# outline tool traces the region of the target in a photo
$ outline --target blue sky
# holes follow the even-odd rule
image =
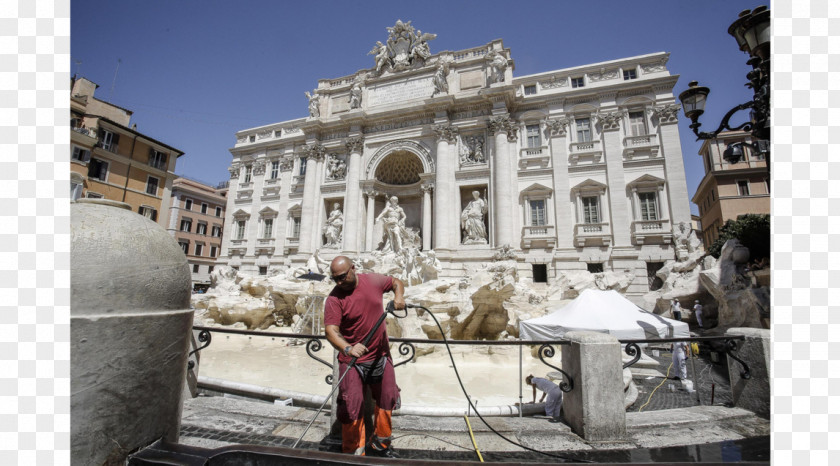
[[[737,49],[734,39],[725,32],[740,12],[769,2],[730,0],[685,1],[679,0],[587,1],[412,1],[319,1],[297,2],[233,0],[149,0],[143,1],[74,0],[71,4],[71,71],[100,85],[95,96],[131,110],[139,131],[186,152],[177,162],[176,173],[214,184],[227,179],[236,131],[308,115],[304,92],[316,88],[318,79],[341,77],[372,66],[374,57],[367,55],[376,41],[387,39],[386,29],[400,19],[425,32],[438,34],[430,44],[432,53],[470,48],[500,38],[511,51],[517,76],[662,51],[670,52],[669,71],[680,78],[674,91],[677,96],[692,79],[712,88],[701,130],[712,131],[730,108],[751,98],[752,92],[745,87],[748,56]],[[681,112],[679,125],[689,193],[693,195],[704,173],[696,142]]]

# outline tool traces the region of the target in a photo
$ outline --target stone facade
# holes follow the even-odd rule
[[[326,260],[340,253],[356,256],[382,249],[385,235],[377,217],[395,195],[405,215],[404,231],[425,250],[434,249],[442,265],[442,277],[460,277],[468,267],[491,261],[498,250],[512,251],[522,276],[552,282],[562,270],[629,271],[637,275],[627,294],[637,297],[649,290],[649,269],[676,257],[671,237],[674,224],[691,221],[673,89],[677,79],[666,70],[669,53],[658,53],[517,77],[510,50],[499,40],[467,50],[429,54],[427,41],[436,35],[414,33],[410,23],[398,22],[389,32],[388,45],[374,46],[374,66],[349,76],[320,80],[316,89],[299,103],[306,117],[237,132],[233,156],[225,235],[218,263],[257,273],[260,266],[300,266],[317,251]],[[342,246],[325,248],[324,227],[337,202],[343,214]],[[278,218],[278,232],[267,249],[258,232],[268,212]],[[332,167],[341,166],[338,177]]]

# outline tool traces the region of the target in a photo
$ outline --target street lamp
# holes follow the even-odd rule
[[[752,57],[746,62],[753,68],[746,76],[749,81],[746,86],[754,90],[753,99],[733,107],[724,116],[718,128],[712,132],[699,132],[699,118],[704,112],[704,108],[710,91],[708,87],[699,86],[697,81],[690,81],[688,89],[679,94],[679,98],[682,103],[685,116],[691,120],[690,127],[699,140],[715,138],[722,130],[743,130],[751,133],[756,140],[752,143],[731,143],[724,153],[724,158],[731,163],[736,163],[743,153],[742,145],[747,145],[769,158],[770,146],[770,66],[771,62],[770,53],[771,32],[770,25],[770,12],[765,5],[752,10],[745,10],[740,13],[738,18],[728,29],[728,33],[734,37],[740,49]],[[750,119],[737,126],[731,126],[729,120],[736,112],[750,108]]]

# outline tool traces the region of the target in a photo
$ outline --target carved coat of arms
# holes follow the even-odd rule
[[[375,73],[380,74],[389,69],[393,71],[401,71],[412,67],[425,65],[425,61],[432,56],[427,42],[436,38],[436,34],[424,33],[411,27],[411,21],[403,22],[398,19],[394,26],[386,28],[390,36],[384,45],[380,40],[368,54],[375,56]]]

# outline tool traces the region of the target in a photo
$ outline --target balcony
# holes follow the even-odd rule
[[[609,223],[591,223],[575,224],[574,239],[576,247],[582,247],[587,245],[600,246],[608,246],[611,241],[611,229]]]
[[[623,141],[623,156],[625,160],[629,160],[641,158],[656,158],[659,154],[659,143],[657,134],[648,134],[650,135],[634,136],[625,137]]]
[[[669,219],[659,219],[655,220],[635,220],[632,224],[632,234],[637,245],[641,245],[646,243],[663,244],[669,244],[672,238],[671,225]]]
[[[550,160],[550,152],[548,146],[541,146],[539,147],[529,147],[520,149],[519,167],[523,169],[532,166],[537,166],[541,168],[545,168],[548,167]]]
[[[569,153],[572,163],[578,163],[581,158],[591,158],[593,163],[599,162],[602,156],[603,150],[601,141],[597,140],[592,141],[580,142],[574,142],[569,145]]]
[[[97,138],[96,128],[73,127],[72,130],[77,133],[81,134],[93,139]]]
[[[523,249],[540,248],[553,248],[556,244],[556,238],[555,227],[552,225],[538,225],[536,226],[524,226],[522,229],[522,245]]]
[[[270,256],[273,255],[275,248],[275,238],[259,238],[256,242],[255,250],[255,254],[258,255],[262,254]]]

